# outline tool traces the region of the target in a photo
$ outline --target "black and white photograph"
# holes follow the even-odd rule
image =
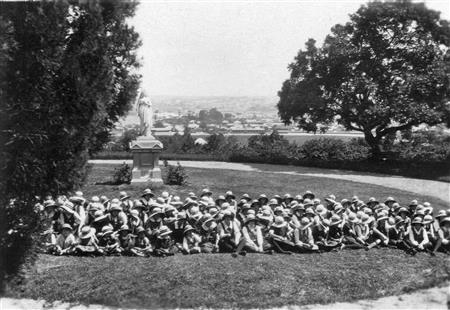
[[[450,2],[446,0],[99,0],[0,0],[0,310],[234,309],[325,310],[450,309]]]

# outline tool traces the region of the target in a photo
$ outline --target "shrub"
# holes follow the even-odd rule
[[[185,185],[187,182],[188,176],[184,168],[179,163],[175,166],[171,165],[167,165],[166,168],[166,172],[164,182],[168,185]]]
[[[116,184],[121,184],[125,183],[128,184],[131,182],[132,176],[131,167],[127,164],[125,162],[119,167],[114,169],[113,182]]]

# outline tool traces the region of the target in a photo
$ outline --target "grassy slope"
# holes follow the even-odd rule
[[[17,290],[14,296],[39,299],[72,301],[86,303],[94,303],[124,307],[213,307],[217,308],[230,307],[272,307],[286,305],[298,305],[314,303],[326,303],[384,296],[433,286],[449,279],[450,266],[447,258],[441,255],[431,258],[423,253],[413,257],[407,256],[400,251],[387,249],[369,251],[349,251],[309,255],[284,256],[280,255],[249,255],[235,259],[226,254],[181,256],[166,258],[145,258],[111,257],[89,258],[40,256],[37,270],[30,274],[29,280],[22,290]]]
[[[289,193],[293,195],[303,193],[307,190],[312,190],[318,197],[322,198],[332,193],[336,195],[338,199],[349,198],[355,195],[366,201],[369,197],[374,196],[381,200],[389,196],[393,196],[404,205],[415,199],[431,202],[435,209],[448,208],[443,201],[432,197],[421,196],[408,192],[380,186],[332,179],[278,174],[267,172],[256,172],[186,168],[189,178],[189,185],[184,187],[161,185],[156,190],[157,194],[163,190],[179,195],[184,199],[191,190],[198,194],[203,187],[208,187],[216,194],[223,194],[228,190],[232,190],[238,198],[245,192],[256,198],[261,193],[269,195]],[[136,199],[147,185],[95,185],[96,182],[107,182],[111,178],[114,168],[119,165],[102,164],[94,166],[86,185],[83,189],[85,196],[89,197],[93,195],[106,195],[110,198],[117,197],[119,190],[125,190]]]
[[[423,253],[411,258],[400,251],[389,249],[375,249],[368,252],[351,250],[335,253],[285,256],[279,255],[250,255],[234,259],[228,254],[181,256],[160,259],[156,258],[104,257],[92,258],[40,256],[35,269],[28,272],[26,282],[17,287],[11,287],[8,296],[102,304],[125,307],[267,307],[316,303],[326,303],[391,295],[436,285],[450,279],[450,260],[440,253],[434,258]],[[321,197],[334,192],[339,198],[348,197],[356,194],[365,199],[371,196],[383,198],[391,194],[402,202],[409,202],[412,198],[427,199],[438,208],[446,207],[443,202],[429,197],[417,197],[411,193],[364,184],[327,179],[264,173],[243,172],[227,170],[187,169],[190,176],[190,185],[186,187],[162,186],[156,192],[166,189],[183,196],[190,191],[198,192],[207,185],[215,192],[222,193],[231,188],[238,196],[245,192],[254,196],[263,192],[269,195],[288,192],[295,194],[311,189]],[[83,190],[87,196],[105,194],[109,197],[117,196],[119,188],[136,196],[145,186],[125,186],[93,185],[97,182],[105,182],[110,177],[114,165],[97,165],[92,172],[87,184]]]

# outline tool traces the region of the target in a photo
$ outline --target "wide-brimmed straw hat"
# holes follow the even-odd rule
[[[399,225],[404,223],[406,221],[400,216],[395,216],[395,225]]]
[[[215,218],[210,214],[205,214],[202,218],[201,220],[202,224],[202,229],[206,231],[213,230],[217,225]]]
[[[156,215],[160,215],[162,216],[163,214],[162,209],[158,207],[155,207],[152,212],[149,216],[149,218],[152,218],[156,216]]]
[[[247,200],[245,201],[250,202],[252,200],[250,196],[248,195],[250,194],[244,193],[241,198],[242,199]]]
[[[44,208],[48,208],[52,207],[54,208],[58,207],[58,206],[54,200],[50,199],[45,201],[44,202]]]
[[[141,197],[147,196],[148,194],[148,196],[153,197],[155,196],[151,189],[147,188],[146,188],[141,195]]]
[[[135,231],[136,234],[138,234],[142,232],[145,232],[145,230],[142,226],[138,226]]]
[[[436,214],[435,218],[438,219],[442,218],[447,217],[447,212],[444,210],[439,210],[437,216]]]
[[[81,239],[88,239],[95,235],[95,229],[89,226],[83,226],[81,229],[79,237]]]
[[[400,207],[397,212],[397,214],[405,213],[409,214],[410,213],[408,209],[405,207]]]
[[[352,212],[348,214],[347,220],[352,223],[355,224],[359,223],[360,220],[358,218],[354,212]]]
[[[118,212],[122,211],[122,206],[121,208],[120,204],[114,203],[112,203],[110,207],[110,212],[116,211],[120,211]]]
[[[369,224],[372,220],[372,219],[369,215],[364,213],[361,217],[361,223],[364,224]]]
[[[125,231],[127,231],[129,234],[131,231],[131,230],[127,224],[123,224],[125,225],[122,225],[118,231],[120,232]]]
[[[423,219],[422,223],[425,225],[433,223],[433,217],[430,215],[425,215]]]
[[[253,214],[248,214],[245,219],[244,221],[244,225],[248,225],[251,222],[255,222],[256,224],[257,220],[257,219],[255,215]]]
[[[315,198],[315,195],[309,190],[308,190],[303,194],[302,198],[303,196],[303,199],[308,199],[306,198],[313,199]]]
[[[130,198],[129,194],[128,196],[127,193],[125,191],[121,191],[119,194],[120,200],[122,201],[128,198]]]
[[[216,198],[215,202],[218,206],[222,205],[220,204],[226,201],[225,197],[224,195],[220,195]]]
[[[260,196],[259,194],[258,201],[262,204],[264,204],[268,202],[269,200],[265,194],[261,194]],[[266,202],[261,202],[264,201]]]
[[[421,224],[422,226],[423,222],[421,217],[414,217],[411,223],[412,224]]]
[[[301,230],[305,230],[306,229],[312,225],[312,222],[308,219],[310,218],[305,217],[300,220],[299,227],[297,227]]]
[[[288,193],[287,193],[283,196],[283,200],[287,201],[285,200],[291,200],[291,201],[295,198],[293,197],[292,196],[292,195]]]
[[[209,188],[204,188],[201,193],[200,196],[201,197],[205,196],[209,196],[212,195],[212,190],[211,192]]]
[[[310,215],[315,216],[316,214],[312,208],[310,207],[305,210],[305,215]]]
[[[317,214],[323,217],[324,216],[328,213],[328,210],[324,207],[326,206],[320,205],[319,204],[316,208],[316,210],[315,210]]]
[[[305,207],[312,206],[314,205],[312,201],[313,200],[311,200],[307,198],[306,197],[303,201],[303,204]]]
[[[298,211],[303,211],[301,210],[305,211],[306,209],[304,205],[300,203],[295,204],[291,209],[291,212],[294,213]]]
[[[73,206],[74,208],[73,204],[68,201],[65,202],[59,206],[60,208],[61,209],[66,212],[72,214],[74,213]]]
[[[285,209],[281,206],[276,206],[273,211],[274,213],[279,212],[283,212],[284,210]]]
[[[450,217],[446,217],[444,218],[439,222],[442,224],[446,223],[450,223]]]
[[[172,232],[172,230],[168,227],[164,225],[162,226],[161,226],[158,232],[158,237],[162,237],[170,235]]]
[[[272,198],[271,200],[270,198],[269,204],[268,202],[269,206],[275,206],[279,205],[279,203],[277,199],[276,198]]]
[[[171,205],[178,209],[182,206],[183,206],[183,202],[181,200],[179,196],[174,196],[171,201],[170,204]]]
[[[195,231],[195,230],[191,225],[187,224],[184,229],[183,234],[186,234],[191,231]]]
[[[101,231],[99,235],[103,237],[104,236],[110,235],[114,233],[113,227],[110,225],[107,225],[103,226]]]
[[[272,225],[273,227],[278,228],[284,227],[288,224],[287,223],[284,218],[283,216],[275,216],[274,219],[274,223]]]
[[[73,229],[71,225],[67,223],[65,223],[64,225],[63,223],[62,230],[66,229],[72,231],[73,231]]]
[[[370,197],[366,204],[368,205],[371,204],[379,204],[379,201],[374,197]]]
[[[328,225],[333,226],[334,226],[339,224],[343,222],[342,221],[341,217],[335,214],[335,215],[332,216],[330,220],[330,224]]]
[[[230,198],[235,199],[235,196],[232,191],[227,191],[225,194],[225,198]]]
[[[107,215],[104,214],[103,211],[99,210],[94,213],[94,218],[93,222],[98,222],[103,220],[107,218]]]
[[[419,205],[418,200],[412,200],[409,205],[409,207],[414,206],[418,206]]]
[[[397,202],[394,198],[390,196],[391,197],[387,197],[385,201],[385,205],[386,204],[390,202],[395,202],[393,203]]]

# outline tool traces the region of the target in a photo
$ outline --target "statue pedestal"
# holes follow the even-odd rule
[[[159,166],[159,156],[163,148],[163,144],[158,140],[152,136],[139,136],[135,141],[130,142],[130,149],[133,155],[132,183],[163,183]]]

